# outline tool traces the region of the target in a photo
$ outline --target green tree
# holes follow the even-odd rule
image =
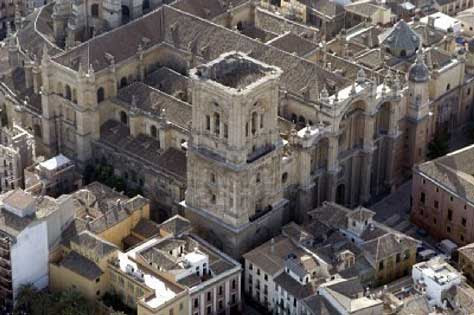
[[[34,304],[34,299],[38,292],[37,288],[31,284],[27,284],[20,287],[17,294],[15,306],[13,312],[14,315],[28,315],[33,314]]]

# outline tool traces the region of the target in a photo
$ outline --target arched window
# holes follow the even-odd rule
[[[153,138],[157,138],[158,134],[156,126],[152,125],[150,128],[150,133]]]
[[[283,184],[287,182],[288,178],[288,173],[286,172],[282,174],[282,182]]]
[[[99,5],[97,4],[92,4],[91,7],[91,16],[94,17],[98,17],[99,15]]]
[[[450,89],[450,84],[447,84],[446,90],[449,91]]]
[[[123,124],[128,125],[128,115],[123,111],[121,111],[120,114],[120,122]]]
[[[257,125],[257,113],[255,112],[252,113],[252,117],[251,124],[252,134],[255,134],[256,133]]]
[[[216,181],[216,177],[214,173],[211,173],[210,175],[210,179],[211,183],[215,183]]]
[[[122,79],[120,81],[120,88],[126,87],[128,83],[127,79],[126,77],[122,77]]]
[[[121,6],[122,12],[122,23],[125,24],[129,22],[130,20],[130,10],[128,6],[123,5]]]
[[[72,94],[71,89],[69,85],[66,85],[65,88],[65,98],[69,100],[73,99],[72,98]]]
[[[105,97],[105,91],[103,87],[100,87],[97,91],[97,103],[99,103],[103,101],[104,101]]]
[[[405,50],[401,50],[400,55],[402,57],[406,57],[406,51]]]

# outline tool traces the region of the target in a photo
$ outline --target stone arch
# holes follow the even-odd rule
[[[72,100],[72,91],[70,86],[66,84],[65,89],[65,93],[64,97],[69,100]]]
[[[120,111],[120,122],[123,124],[128,125],[128,116],[126,112],[124,111]]]
[[[97,103],[100,103],[105,100],[105,91],[103,87],[100,87],[97,91]]]

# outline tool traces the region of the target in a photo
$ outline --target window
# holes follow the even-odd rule
[[[400,261],[400,255],[398,252],[396,255],[396,263],[399,263]]]
[[[286,172],[282,174],[282,182],[283,184],[287,182],[288,176],[288,172],[287,174]]]
[[[381,261],[379,263],[379,270],[383,270],[384,268],[384,263],[385,262]]]
[[[267,274],[264,274],[264,280],[267,281],[268,281],[268,277]]]
[[[207,295],[207,301],[211,301],[211,292],[208,292]]]
[[[215,183],[216,181],[216,177],[214,173],[211,173],[210,175],[210,179],[211,183]]]
[[[216,204],[216,196],[217,195],[213,194],[211,196],[211,202],[212,204]]]
[[[420,202],[423,204],[425,204],[425,201],[426,197],[424,192],[421,192],[420,197]]]
[[[264,126],[264,114],[261,114],[260,117],[260,128],[262,129]]]
[[[218,289],[219,295],[221,295],[223,294],[223,287],[221,286],[219,286],[219,291]]]
[[[436,199],[434,202],[434,208],[438,208],[439,207],[439,203]]]
[[[180,303],[179,305],[179,309],[180,311],[183,310],[184,306],[183,303]]]
[[[248,268],[249,270],[253,270],[253,266],[250,262],[248,265]]]
[[[436,226],[437,222],[437,219],[435,218],[434,217],[433,222]]]
[[[214,113],[214,133],[217,135],[221,134],[220,133],[220,115],[218,113]]]
[[[195,298],[194,301],[194,306],[196,309],[199,305],[199,301],[198,298]]]
[[[232,281],[232,289],[236,289],[236,281],[234,278]]]
[[[450,89],[450,84],[447,84],[446,90],[449,91]]]
[[[120,122],[123,124],[128,125],[128,118],[127,114],[123,111],[121,111],[120,114]]]
[[[224,138],[228,139],[228,125],[226,124],[224,124]]]
[[[257,275],[260,275],[260,270],[261,269],[257,268]]]
[[[252,134],[254,134],[255,135],[257,127],[257,114],[258,113],[254,112],[253,111],[251,120],[252,124],[252,127],[251,125],[252,130]]]
[[[463,243],[464,241],[464,237],[461,233],[460,238],[460,239]]]
[[[158,133],[157,130],[156,126],[152,125],[150,128],[150,133],[153,138],[157,138]]]
[[[450,200],[452,202],[454,200],[452,196],[451,195]]]
[[[452,220],[452,216],[453,214],[451,209],[448,209],[448,213],[447,217],[450,222]]]
[[[72,100],[72,94],[71,89],[69,85],[66,85],[65,90],[65,98],[69,100]]]
[[[91,7],[91,13],[92,17],[98,17],[99,15],[99,5],[97,4],[92,4]]]
[[[451,231],[451,229],[448,225],[447,230],[447,232],[450,233]]]
[[[206,130],[210,131],[211,127],[211,119],[209,115],[206,115]]]
[[[463,217],[462,220],[462,225],[465,226],[466,226],[467,222],[466,218]]]
[[[256,176],[256,183],[260,183],[261,179],[260,177],[260,173],[257,173]]]
[[[249,125],[250,124],[246,123],[245,130],[245,136],[248,137],[249,135]]]
[[[208,314],[206,315],[211,315],[212,314],[212,310],[211,306],[208,306],[207,309],[206,313]]]
[[[169,311],[169,315],[174,315],[174,310],[172,307]]]
[[[105,97],[105,91],[103,87],[100,87],[97,91],[97,103],[99,103],[103,101],[104,101]]]

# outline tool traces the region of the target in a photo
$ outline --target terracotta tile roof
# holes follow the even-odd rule
[[[293,54],[293,53],[301,57],[302,57],[316,50],[319,47],[314,43],[309,41],[295,34],[290,32],[273,40],[268,44],[279,49],[287,52]]]
[[[70,251],[61,261],[59,265],[81,276],[90,280],[94,280],[101,276],[103,273],[101,269],[94,262],[74,251]]]
[[[148,219],[142,218],[135,226],[132,230],[132,232],[146,239],[150,238],[160,233],[159,225]]]

